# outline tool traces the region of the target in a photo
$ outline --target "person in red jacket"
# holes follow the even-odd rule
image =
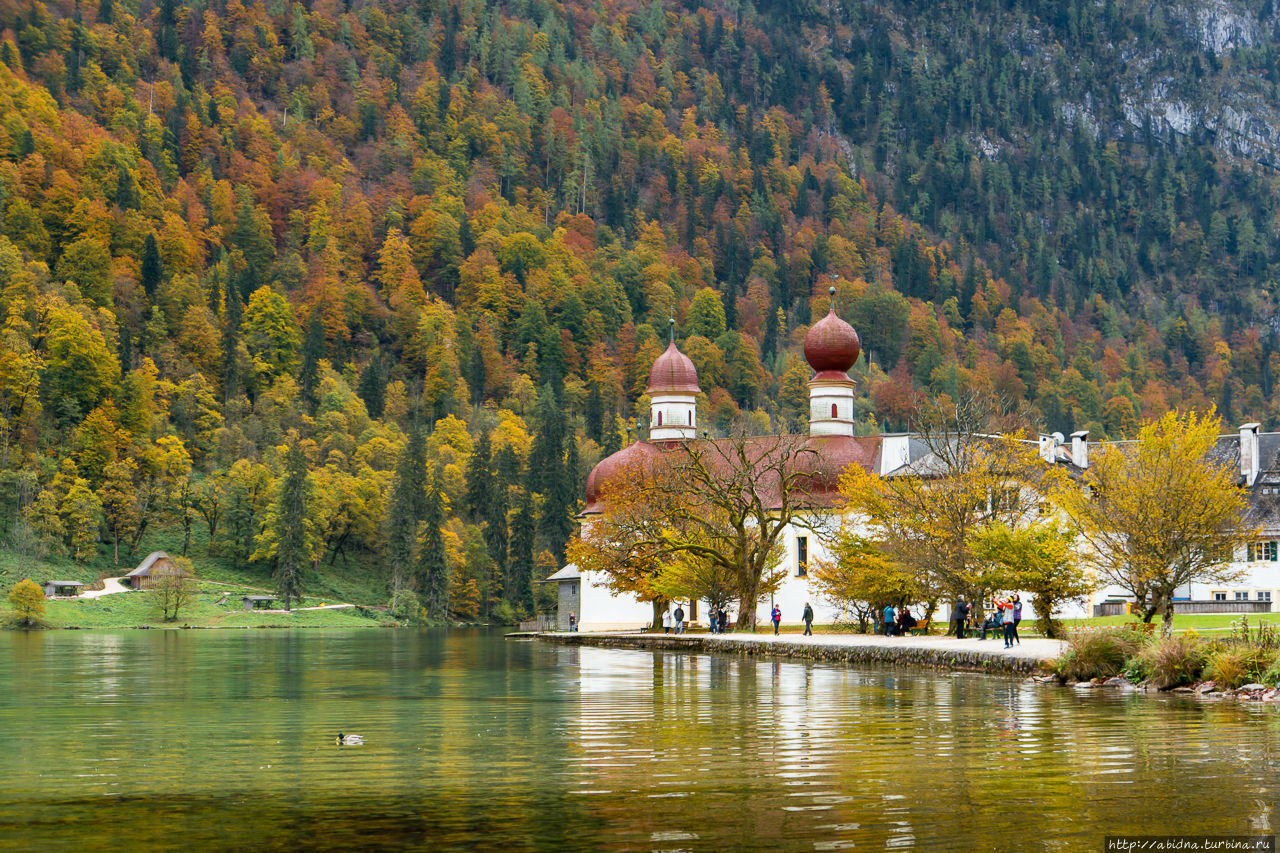
[[[1011,648],[1013,644],[1015,624],[1015,604],[1011,601],[994,598],[993,602],[996,608],[1002,613],[1002,617],[1001,621],[1003,630],[1003,636],[1005,643],[1005,648]]]
[[[779,607],[776,605],[772,608],[771,618],[774,628],[774,635],[778,636],[781,616],[781,612]]]

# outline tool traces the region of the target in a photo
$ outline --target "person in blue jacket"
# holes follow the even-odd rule
[[[895,621],[895,611],[893,606],[890,604],[885,607],[883,615],[883,630],[885,636],[892,636],[894,631]]]

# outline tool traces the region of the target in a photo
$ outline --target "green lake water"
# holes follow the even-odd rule
[[[856,848],[1101,850],[1106,833],[1271,834],[1280,785],[1280,713],[1276,708],[1037,686],[1010,679],[713,656],[563,647],[487,633],[367,630],[54,632],[0,634],[0,850],[272,849],[575,850],[814,850]],[[336,747],[338,730],[363,734],[364,746]]]

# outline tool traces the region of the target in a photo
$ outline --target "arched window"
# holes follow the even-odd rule
[[[832,419],[836,419],[838,416],[838,411],[837,404],[833,403],[831,407],[831,415]]]
[[[663,422],[663,414],[660,410],[658,413],[658,420],[657,422],[658,426],[661,426]]]
[[[693,424],[693,413],[691,410],[688,414],[688,422],[691,427]]]

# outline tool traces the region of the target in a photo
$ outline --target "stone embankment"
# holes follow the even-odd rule
[[[729,634],[725,635],[699,634],[672,635],[636,633],[548,633],[538,635],[541,639],[562,644],[615,648],[726,654],[772,656],[839,663],[869,663],[907,667],[1023,675],[1047,672],[1049,663],[1061,654],[1066,644],[1059,641],[1029,638],[1011,649],[1004,649],[1000,640],[959,639],[935,636],[911,637],[888,637],[852,634],[782,635]]]

